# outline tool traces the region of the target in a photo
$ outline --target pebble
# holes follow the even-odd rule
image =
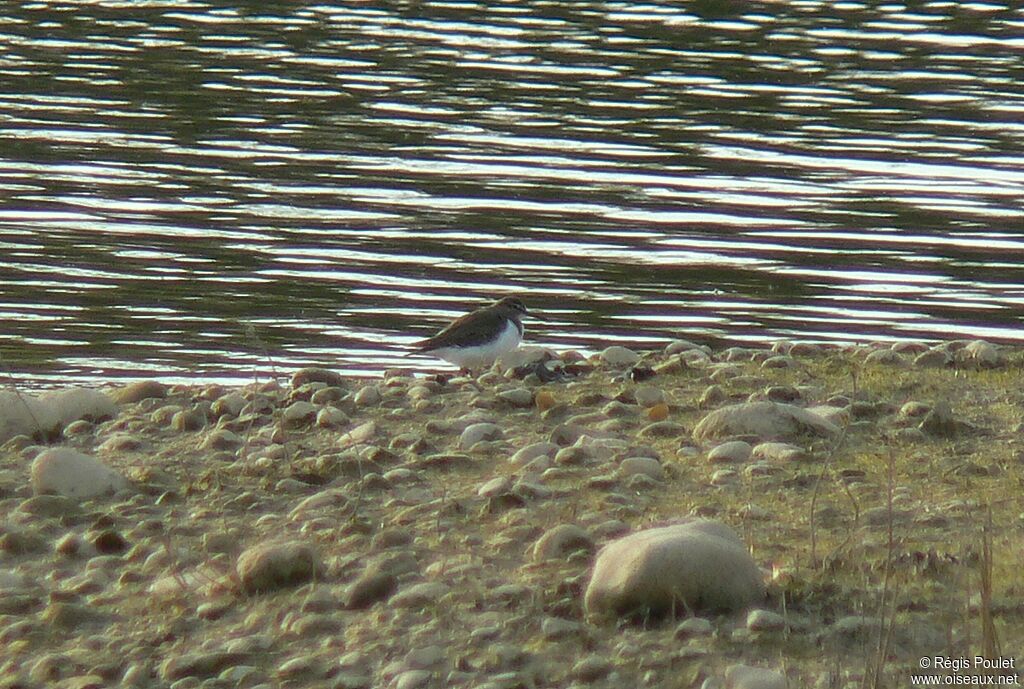
[[[322,677],[324,673],[324,667],[319,659],[309,656],[300,656],[286,661],[277,666],[275,676],[283,682],[309,681]]]
[[[194,409],[176,411],[171,418],[170,423],[171,427],[176,431],[181,432],[193,432],[202,429],[206,424],[206,416]],[[154,415],[159,414],[162,410],[157,410]]]
[[[611,418],[626,418],[636,416],[636,411],[633,407],[618,400],[614,400],[607,403],[602,409],[601,413],[605,416]]]
[[[248,654],[239,652],[223,651],[195,652],[172,656],[163,662],[159,669],[159,676],[166,681],[179,680],[186,677],[208,678],[216,676],[227,668],[237,665],[246,660]]]
[[[491,498],[503,495],[508,493],[512,487],[512,483],[510,479],[502,476],[503,477],[497,477],[486,482],[479,487],[477,491],[478,496],[484,498]]]
[[[146,442],[134,435],[126,433],[115,433],[107,438],[97,449],[97,451],[105,454],[125,452],[136,452],[145,449],[148,445]]]
[[[420,608],[437,603],[451,591],[451,587],[441,582],[422,582],[400,590],[389,599],[389,606],[393,608]]]
[[[596,547],[593,538],[581,527],[571,524],[561,524],[547,530],[534,545],[533,552],[533,558],[536,562],[551,559],[565,559],[571,553],[578,550],[592,551]]]
[[[814,405],[816,406],[807,407],[807,411],[823,418],[840,427],[848,424],[850,420],[851,410],[846,407],[840,407],[829,405]]]
[[[254,594],[297,585],[313,579],[322,569],[315,550],[310,544],[294,541],[282,541],[259,544],[249,548],[240,555],[236,564],[236,572],[244,592]]]
[[[563,423],[558,425],[551,431],[550,438],[550,442],[560,447],[570,446],[577,442],[586,432],[585,428],[571,424],[567,424]]]
[[[738,475],[736,471],[729,469],[721,469],[714,472],[710,478],[710,483],[713,485],[727,485],[737,481]]]
[[[91,535],[89,541],[97,553],[102,554],[116,554],[124,552],[131,546],[128,542],[118,531],[111,529],[105,529]]]
[[[664,469],[658,460],[647,457],[629,457],[621,461],[619,465],[619,473],[624,476],[633,476],[642,475],[657,480],[663,479],[665,475]]]
[[[837,619],[825,630],[821,634],[821,638],[840,642],[842,646],[852,647],[865,642],[872,638],[882,626],[882,622],[877,617],[854,615],[849,615]]]
[[[578,635],[581,629],[580,623],[562,618],[558,617],[545,617],[542,622],[541,627],[541,631],[543,638],[550,641],[562,639]]]
[[[726,383],[742,376],[744,371],[743,367],[733,364],[715,364],[710,375],[711,380],[716,383]]]
[[[920,431],[928,435],[943,438],[949,438],[957,435],[969,426],[955,417],[949,405],[944,399],[935,404],[931,410],[925,414],[919,426]]]
[[[744,441],[729,441],[716,446],[709,452],[708,457],[709,462],[713,464],[734,463],[745,463],[751,458],[752,452],[752,448],[750,444]]]
[[[104,625],[110,621],[110,615],[83,604],[57,601],[49,604],[40,616],[41,621],[53,627],[63,631],[76,630],[83,626],[94,625]]]
[[[821,345],[814,343],[801,342],[793,344],[793,345],[788,352],[791,356],[798,357],[810,357],[817,356],[823,353],[824,349]]]
[[[554,463],[558,465],[578,465],[585,464],[592,455],[590,451],[585,447],[574,444],[560,449],[554,456]]]
[[[341,427],[349,423],[349,417],[342,411],[335,407],[328,406],[320,409],[317,413],[315,421],[318,427],[331,429]]]
[[[514,389],[503,391],[497,394],[498,399],[513,407],[520,408],[529,408],[534,406],[534,392],[527,388],[514,388]]]
[[[764,397],[771,401],[792,403],[801,400],[804,396],[800,389],[790,385],[774,385],[767,388],[764,392]]]
[[[934,348],[921,353],[914,358],[913,362],[915,366],[922,368],[945,368],[949,366],[953,363],[953,358],[945,349]]]
[[[737,514],[742,519],[750,521],[766,521],[772,519],[772,513],[765,508],[755,504],[746,504],[738,510]]]
[[[370,675],[363,671],[358,669],[343,669],[333,676],[331,681],[327,686],[331,689],[370,689],[373,685],[373,681]]]
[[[656,421],[642,428],[639,433],[640,437],[649,438],[676,438],[686,435],[686,429],[680,424],[670,421]]]
[[[575,663],[572,669],[572,674],[579,680],[586,683],[591,683],[606,677],[612,669],[612,665],[606,657],[595,654],[591,654],[581,659]]]
[[[95,429],[94,423],[84,420],[79,420],[73,422],[66,427],[63,432],[64,436],[69,438],[77,436],[84,436],[92,433]]]
[[[146,399],[162,398],[166,397],[168,388],[162,383],[152,380],[142,380],[114,390],[110,395],[114,402],[118,404],[133,404]]]
[[[710,355],[710,348],[682,339],[674,339],[664,349],[665,354],[672,355],[693,350],[696,350]]]
[[[647,409],[647,418],[652,421],[656,422],[665,420],[669,417],[670,408],[666,403],[662,402],[654,405]]]
[[[401,673],[396,676],[393,682],[394,689],[418,689],[429,686],[433,676],[433,672],[426,670],[418,669],[420,670],[408,670]]]
[[[894,366],[906,366],[907,362],[906,358],[900,354],[890,349],[878,349],[868,354],[865,358],[866,363]]]
[[[737,664],[728,668],[725,675],[725,689],[786,689],[789,685],[784,675],[778,671]]]
[[[308,400],[312,403],[321,406],[331,404],[338,404],[346,401],[348,394],[344,389],[340,387],[331,386],[315,391]]]
[[[709,385],[702,393],[698,401],[698,406],[703,409],[709,409],[717,407],[726,401],[728,397],[722,388],[718,385]]]
[[[346,589],[343,595],[343,603],[345,608],[352,609],[360,609],[369,607],[379,601],[386,600],[397,588],[397,578],[394,573],[378,566],[371,566]]]
[[[380,404],[382,400],[382,396],[376,385],[366,385],[359,389],[353,399],[354,403],[358,406],[362,407],[375,406]]]
[[[223,428],[214,428],[206,437],[201,445],[204,449],[217,450],[234,450],[241,446],[244,441],[242,437],[230,430]]]
[[[378,429],[376,422],[371,420],[363,423],[353,428],[339,438],[338,445],[343,448],[347,447],[351,447],[367,443],[377,435]]]
[[[681,639],[698,636],[704,636],[709,635],[715,630],[712,624],[707,618],[695,617],[691,617],[678,624],[675,630],[675,638]]]
[[[293,374],[290,385],[294,390],[307,384],[315,382],[323,383],[329,386],[342,386],[345,382],[344,377],[339,373],[326,369],[318,367],[309,367],[300,369]]]
[[[552,458],[559,449],[557,444],[550,442],[538,442],[526,446],[519,449],[509,458],[509,462],[516,467],[522,467],[540,457]]]
[[[128,487],[128,482],[126,478],[95,458],[70,448],[51,448],[40,453],[32,463],[30,481],[33,492],[37,495],[53,493],[75,500],[82,500],[119,491]]]
[[[513,493],[525,500],[541,500],[546,499],[554,495],[555,491],[538,482],[521,479],[513,485]]]
[[[292,428],[299,428],[311,425],[317,420],[318,407],[310,402],[300,400],[294,402],[284,409],[281,420],[285,427]]]
[[[216,418],[228,417],[234,418],[239,416],[245,406],[246,401],[243,395],[237,392],[233,392],[222,396],[215,400],[211,406],[211,414]]]
[[[899,409],[899,416],[906,419],[919,418],[924,416],[933,408],[929,405],[918,401],[908,401]]]
[[[468,450],[479,442],[496,440],[503,438],[503,433],[500,427],[493,423],[485,422],[481,423],[475,423],[467,427],[460,436],[459,443],[459,447],[464,450]]]
[[[785,618],[777,613],[767,610],[759,609],[755,609],[748,612],[746,620],[746,627],[751,631],[759,632],[770,631],[776,631],[785,629],[787,625]]]
[[[634,392],[634,397],[637,404],[642,407],[647,408],[652,407],[658,404],[665,402],[665,396],[663,391],[659,388],[649,385],[641,385],[636,388]]]
[[[62,495],[39,495],[22,501],[16,510],[21,513],[38,517],[64,518],[80,514],[81,511],[76,500]]]
[[[550,391],[546,390],[540,390],[535,394],[534,403],[536,407],[539,411],[544,412],[554,407],[556,403],[556,399]]]
[[[807,460],[809,456],[806,450],[802,448],[788,443],[778,442],[764,442],[757,445],[752,448],[752,457],[762,460],[778,462],[782,463],[803,461]]]
[[[624,368],[632,366],[640,361],[640,355],[634,351],[625,347],[617,345],[612,345],[603,350],[599,355],[600,360],[605,364],[611,367],[618,368]]]

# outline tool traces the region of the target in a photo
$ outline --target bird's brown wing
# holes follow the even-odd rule
[[[414,351],[421,352],[429,351],[451,346],[462,347],[477,346],[486,343],[491,340],[502,324],[502,317],[494,310],[490,308],[483,308],[458,318],[434,336],[422,341],[413,344]]]

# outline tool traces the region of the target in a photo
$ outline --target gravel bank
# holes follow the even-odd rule
[[[1022,663],[1024,607],[1021,603],[1023,352],[978,342],[831,347],[803,344],[715,351],[679,341],[656,353],[616,347],[592,358],[522,349],[479,378],[414,378],[395,371],[371,382],[316,369],[244,388],[168,386],[149,380],[123,388],[45,396],[0,394],[0,687],[313,687],[317,688],[424,687],[858,687],[876,671],[888,687],[904,682],[923,656],[981,654],[983,613],[991,613],[1003,655]],[[981,595],[981,573],[991,571],[992,595]]]

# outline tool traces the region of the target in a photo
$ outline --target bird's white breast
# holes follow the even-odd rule
[[[433,350],[433,354],[442,359],[463,368],[470,369],[478,369],[490,366],[499,356],[516,348],[521,341],[521,333],[513,321],[507,321],[504,328],[499,337],[486,344],[467,347],[446,347]]]

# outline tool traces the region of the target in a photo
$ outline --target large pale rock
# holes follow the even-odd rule
[[[833,423],[805,409],[784,403],[762,401],[735,404],[712,411],[699,422],[693,432],[694,439],[701,442],[727,437],[753,435],[765,440],[787,440],[805,434],[829,437],[839,433],[841,429]]]
[[[0,442],[4,442],[10,438],[19,435],[34,436],[38,435],[49,436],[60,429],[60,420],[49,406],[43,404],[33,396],[22,393],[8,392],[0,392]]]
[[[52,493],[79,500],[115,492],[127,487],[128,483],[126,478],[97,459],[70,448],[51,448],[40,453],[35,459],[31,467],[31,483],[33,491],[36,495]]]
[[[44,394],[40,398],[41,403],[50,407],[63,426],[80,419],[97,420],[113,418],[118,414],[118,409],[112,398],[102,391],[84,388],[71,388]]]
[[[762,574],[741,540],[729,526],[713,520],[699,520],[680,524],[649,529],[625,536],[605,546],[598,554],[584,600],[587,613],[626,615],[649,612],[662,613],[675,609],[680,614],[687,610],[731,611],[744,608],[761,600],[765,592]]]
[[[70,423],[81,419],[96,420],[112,418],[119,412],[112,399],[101,391],[82,388],[72,388],[65,390],[50,392],[38,397],[18,392],[0,392],[0,443],[17,435],[49,437],[56,434]]]

